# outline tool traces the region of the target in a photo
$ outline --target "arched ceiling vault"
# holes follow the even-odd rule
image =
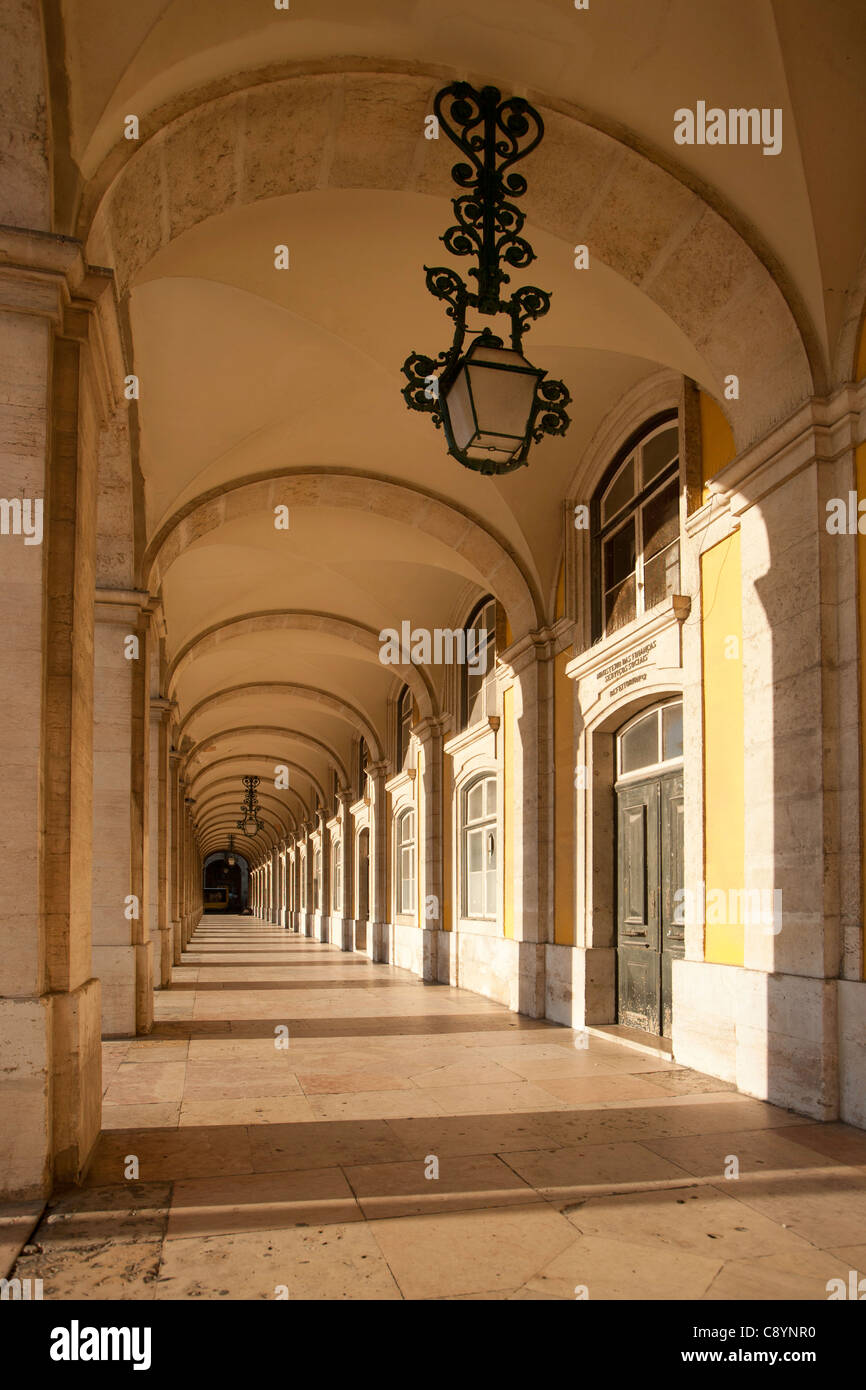
[[[224,820],[225,816],[233,817],[236,825],[238,818],[237,802],[234,798],[223,795],[202,797],[199,803],[199,823],[201,824],[206,816],[212,817],[218,812]],[[285,804],[281,803],[274,797],[260,795],[261,804],[282,827],[284,833],[296,819]]]
[[[408,682],[422,718],[442,711],[445,672],[379,663],[383,628],[450,626],[459,607],[490,591],[504,605],[515,639],[550,623],[563,549],[562,505],[579,464],[625,398],[636,398],[660,371],[691,377],[718,399],[726,376],[740,376],[740,401],[724,404],[740,448],[762,436],[806,397],[844,378],[863,294],[866,146],[852,135],[866,127],[866,35],[854,2],[794,0],[640,0],[623,26],[620,5],[577,11],[563,0],[464,0],[435,7],[398,0],[297,0],[287,12],[234,0],[210,8],[204,25],[198,0],[144,0],[132,7],[101,0],[60,0],[64,71],[53,74],[56,229],[82,238],[90,263],[113,268],[141,392],[129,428],[145,493],[134,523],[146,547],[137,585],[160,598],[165,622],[164,695],[175,697],[187,778],[206,845],[229,833],[222,798],[246,771],[272,779],[275,762],[292,767],[291,788],[268,802],[269,838],[325,801],[332,769],[347,783],[361,736],[375,759],[388,756],[389,702],[397,679]],[[539,258],[525,277],[552,292],[552,308],[527,338],[528,354],[573,393],[569,434],[534,447],[529,469],[488,480],[459,467],[428,420],[404,408],[400,367],[410,350],[436,354],[451,338],[442,306],[426,294],[422,266],[454,262],[438,240],[451,221],[453,145],[423,137],[435,90],[458,77],[528,96],[544,115],[546,138],[525,163],[527,234]],[[673,111],[697,102],[784,110],[784,151],[675,145]],[[574,270],[575,244],[590,247],[590,271]],[[122,138],[127,114],[139,117],[139,139]],[[274,247],[289,247],[290,269],[275,269]],[[279,506],[288,509],[288,528],[273,525]]]
[[[221,767],[231,764],[244,770],[238,772],[238,784],[241,794],[238,799],[239,805],[243,794],[241,775],[262,775],[262,764],[266,765],[265,774],[273,781],[273,769],[277,764],[288,766],[290,774],[288,792],[295,791],[310,814],[314,808],[314,802],[302,796],[293,785],[291,775],[293,771],[309,784],[316,797],[322,804],[326,804],[325,789],[308,767],[284,755],[284,749],[266,753],[259,746],[210,760],[199,770],[189,774],[188,791],[191,795],[195,793],[201,778]]]
[[[380,661],[381,649],[377,631],[340,618],[332,614],[309,612],[266,611],[244,615],[206,630],[183,647],[169,664],[166,676],[166,686],[170,696],[182,678],[186,669],[208,652],[220,647],[234,637],[251,633],[297,631],[322,633],[360,652],[361,658],[385,670]],[[435,696],[428,676],[424,668],[395,662],[390,671],[398,673],[411,689],[423,716],[435,714]]]
[[[200,701],[189,710],[178,726],[178,733],[182,736],[198,717],[243,697],[249,696],[259,702],[263,696],[273,695],[283,698],[293,697],[302,703],[316,705],[333,712],[364,737],[375,760],[381,758],[382,752],[378,733],[366,715],[347,701],[326,691],[290,682],[256,682],[230,687]]]
[[[234,807],[235,827],[240,816],[240,798],[237,792],[237,779],[224,778],[199,787],[199,797],[202,807],[209,808],[217,805]],[[280,794],[285,800],[259,786],[259,800],[271,808],[276,806],[281,816],[296,824],[309,814],[309,808],[295,788],[288,787],[282,790]]]
[[[343,783],[348,782],[348,774],[337,753],[314,737],[303,732],[283,727],[272,727],[265,725],[251,725],[241,727],[227,728],[194,745],[185,756],[185,761],[191,761],[206,745],[210,748],[215,748],[226,739],[237,743],[253,737],[273,735],[289,744],[296,743],[324,755],[326,760],[331,760],[339,773]]]

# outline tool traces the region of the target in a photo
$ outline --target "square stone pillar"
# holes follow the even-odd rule
[[[382,761],[368,765],[367,770],[373,791],[371,811],[370,857],[371,867],[370,916],[370,956],[373,961],[386,962],[390,959],[391,939],[391,929],[388,919],[388,883],[387,876],[389,832],[386,789],[387,763]]]
[[[0,890],[0,1048],[4,1057],[4,1083],[0,1091],[0,1196],[19,1199],[46,1196],[53,1182],[79,1180],[99,1131],[101,1095],[100,986],[91,969],[91,912],[93,665],[97,452],[100,426],[118,406],[124,368],[109,274],[89,271],[75,242],[6,227],[0,228],[0,455],[4,497],[26,503],[30,524],[0,537],[0,627],[3,643],[4,717],[0,731],[5,784],[0,830],[9,868]]]
[[[150,1031],[153,1020],[153,955],[149,916],[150,881],[148,865],[150,728],[149,695],[149,618],[142,610],[148,596],[120,590],[96,590],[94,661],[94,835],[92,875],[93,972],[102,982],[102,1030],[105,1037],[129,1036]]]
[[[545,944],[551,937],[553,915],[553,644],[549,631],[529,635],[506,652],[499,685],[509,684],[508,667],[513,676],[508,721],[501,723],[496,736],[512,744],[508,762],[514,782],[503,814],[513,816],[513,928],[518,947],[518,1011],[531,1017],[545,1016]]]
[[[342,856],[342,877],[341,902],[336,906],[340,912],[339,943],[343,951],[354,951],[353,893],[354,873],[354,825],[351,811],[352,793],[350,788],[343,787],[338,790],[341,850]]]
[[[305,936],[312,936],[314,919],[313,880],[313,850],[310,836],[312,828],[310,822],[305,822],[303,827],[304,835],[304,852],[303,867],[304,889],[304,910],[302,914],[303,932]]]
[[[331,938],[331,914],[330,837],[325,820],[324,812],[320,812],[318,817],[321,848],[321,872],[320,901],[317,928],[318,939],[324,942],[329,942]]]

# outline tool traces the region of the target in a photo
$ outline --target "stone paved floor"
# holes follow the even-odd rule
[[[426,986],[412,975],[246,918],[206,918],[167,991],[158,994],[153,1036],[105,1044],[104,1127],[85,1187],[58,1194],[16,1266],[18,1276],[43,1277],[45,1298],[224,1299],[319,1299],[568,1299],[583,1285],[591,1299],[826,1299],[826,1280],[866,1269],[866,1133],[838,1124],[822,1125],[739,1094],[724,1083],[604,1039],[581,1042],[571,1030],[523,1018],[460,988]],[[288,1048],[274,1045],[279,1024],[289,1028]],[[138,1162],[138,1181],[123,1176],[132,1155]],[[732,1157],[739,1163],[739,1178],[725,1179]]]

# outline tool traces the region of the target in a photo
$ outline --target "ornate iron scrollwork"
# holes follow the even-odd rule
[[[441,237],[447,249],[457,257],[475,256],[479,264],[467,273],[477,284],[473,290],[459,274],[447,267],[425,267],[427,289],[447,305],[446,314],[456,324],[451,347],[434,358],[413,351],[402,367],[409,384],[401,390],[409,408],[430,413],[437,428],[443,424],[438,395],[448,389],[458,370],[467,330],[466,314],[470,308],[487,315],[506,314],[511,320],[511,349],[522,352],[522,338],[533,322],[548,313],[551,295],[535,286],[523,286],[504,299],[502,289],[511,282],[505,267],[521,270],[532,264],[536,254],[523,233],[525,214],[513,201],[525,195],[528,181],[511,167],[536,149],[545,133],[541,116],[524,98],[514,97],[502,101],[499,89],[489,86],[478,91],[466,82],[447,85],[435,98],[434,109],[440,128],[466,158],[452,167],[452,179],[464,191],[452,200],[456,221]],[[542,381],[539,385],[532,421],[532,438],[564,433],[570,422],[565,409],[571,398],[563,383]],[[462,457],[464,463],[485,472],[510,472],[509,466],[488,467]],[[510,467],[527,462],[525,449]]]
[[[242,783],[246,790],[245,796],[240,808],[241,818],[236,824],[237,828],[246,831],[247,824],[251,821],[255,823],[256,829],[254,833],[258,833],[265,828],[264,822],[260,820],[259,815],[260,806],[256,789],[260,782],[260,777],[252,775],[247,775],[242,777]]]

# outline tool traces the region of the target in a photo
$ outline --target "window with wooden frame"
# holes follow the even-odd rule
[[[464,629],[466,640],[465,660],[460,670],[461,699],[460,703],[461,729],[465,729],[496,713],[496,601],[488,595],[476,605],[469,616]]]
[[[646,427],[623,448],[596,493],[592,505],[593,581],[593,639],[616,631],[680,591],[680,512],[679,433],[676,417],[669,414]]]
[[[409,751],[413,711],[413,700],[411,692],[408,686],[404,686],[397,704],[397,729],[396,772],[402,771]]]
[[[395,827],[395,860],[397,872],[396,891],[396,902],[397,912],[402,915],[413,915],[416,909],[416,867],[415,814],[413,809],[406,809],[398,816]]]
[[[462,794],[462,867],[462,913],[467,918],[494,920],[497,914],[498,893],[497,880],[498,876],[497,781],[495,776],[488,775],[475,780]]]

